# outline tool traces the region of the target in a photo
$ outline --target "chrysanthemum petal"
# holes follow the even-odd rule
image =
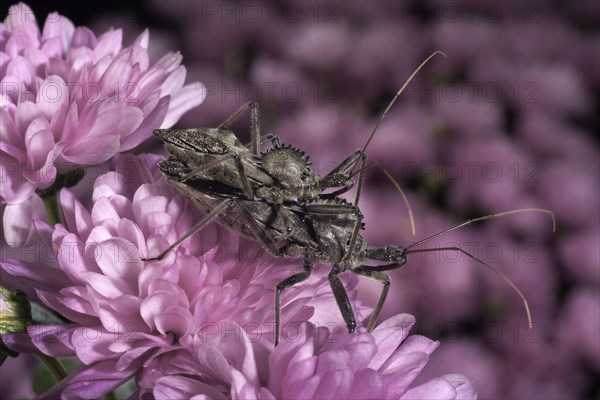
[[[371,398],[375,399],[379,398],[390,397],[386,383],[377,371],[367,368],[361,370],[354,375],[353,384],[348,397],[350,399],[364,399]]]
[[[441,377],[445,379],[451,383],[455,389],[457,394],[456,397],[457,400],[473,400],[477,399],[477,392],[471,381],[466,376],[459,374],[448,374]]]
[[[181,117],[184,113],[197,106],[205,100],[206,96],[206,87],[200,83],[194,83],[185,86],[176,93],[172,95],[169,107],[169,111],[167,116],[163,122],[160,128],[168,128],[173,126]]]
[[[38,399],[55,399],[59,394],[64,398],[96,399],[111,391],[130,379],[135,370],[133,369],[118,371],[113,368],[113,363],[110,359],[87,366],[83,366],[70,375],[69,377],[38,397]]]
[[[10,204],[15,204],[23,202],[33,195],[36,188],[35,184],[20,176],[20,179],[7,179],[0,187],[0,195],[4,201]],[[5,177],[13,176],[21,172],[22,162],[11,155],[0,149],[0,176]],[[0,147],[4,147],[5,144],[0,143]],[[5,218],[6,210],[3,215],[3,219]]]
[[[64,148],[62,155],[65,160],[75,164],[82,164],[90,160],[94,163],[99,163],[107,160],[118,152],[119,144],[119,137],[116,135],[106,135],[108,136],[90,137],[79,140],[77,143]]]
[[[14,260],[2,260],[0,263],[2,281],[2,285],[21,288],[31,299],[37,299],[37,294],[33,288],[56,292],[69,285],[69,281],[65,274],[60,269],[48,267],[47,265],[41,265],[38,263],[30,263]]]
[[[52,59],[59,60],[63,52],[63,44],[60,37],[55,37],[45,40],[40,49],[45,57],[46,71],[47,76],[54,75],[51,73],[49,73],[48,65],[52,63]],[[65,74],[58,76],[67,76]]]
[[[144,119],[137,129],[131,133],[121,138],[121,145],[120,150],[125,151],[135,147],[147,138],[147,132],[157,126],[161,126],[169,111],[170,97],[166,96],[160,99],[157,104]]]
[[[213,346],[207,344],[199,349],[197,357],[203,365],[211,366],[211,375],[224,382],[230,381],[231,377],[231,370],[228,362],[221,352]]]
[[[315,392],[314,397],[317,398],[347,398],[353,383],[353,374],[348,370],[333,370],[325,373],[319,374],[322,377],[320,383]]]
[[[34,29],[34,34],[36,34],[35,29],[39,35],[39,30],[37,30],[37,26],[34,13],[28,5],[24,3],[19,3],[9,7],[8,13],[5,22],[9,28],[16,29],[24,26],[28,26]]]
[[[181,307],[169,307],[155,317],[154,322],[158,331],[163,334],[172,333],[178,338],[184,337],[190,333],[194,326],[194,321],[190,312]]]
[[[393,396],[398,396],[406,391],[414,380],[425,366],[428,360],[428,354],[421,352],[413,352],[403,356],[396,361],[393,368],[389,368],[382,372],[384,373],[384,379],[388,388],[388,392]]]
[[[70,320],[82,324],[91,324],[97,321],[98,315],[92,307],[89,302],[84,300],[80,297],[76,297],[72,295],[68,295],[64,293],[58,294],[47,291],[43,291],[38,289],[37,292],[39,298],[44,304]],[[75,288],[67,288],[71,290]]]
[[[369,365],[370,368],[379,369],[398,347],[399,344],[406,338],[411,327],[414,324],[415,320],[413,316],[408,314],[400,314],[388,319],[379,325],[373,332],[374,337],[379,350]]]
[[[4,143],[10,144],[14,147],[19,147],[23,145],[22,140],[17,130],[14,119],[11,116],[4,108],[0,107],[0,140]]]
[[[249,383],[245,375],[238,371],[234,370],[232,373],[231,391],[233,394],[232,398],[237,399],[241,399],[258,398],[258,394],[256,388],[256,386]]]
[[[128,288],[125,284],[115,279],[110,279],[104,275],[92,272],[86,272],[85,275],[85,279],[88,285],[100,295],[107,298],[115,298],[121,295]],[[107,248],[104,249],[108,250]]]
[[[94,48],[94,54],[97,60],[103,59],[107,56],[114,56],[121,50],[122,42],[122,29],[116,29],[107,32],[100,36],[97,43]]]
[[[6,71],[6,76],[10,76],[12,82],[17,82],[28,85],[32,84],[35,74],[35,67],[29,60],[22,56],[17,56],[11,60],[8,64]],[[30,101],[35,101],[35,98],[29,98],[27,99]]]
[[[66,225],[69,229],[77,231],[80,237],[87,238],[92,228],[92,219],[90,214],[83,206],[73,195],[70,191],[64,189],[60,191],[60,201],[63,213],[66,223]]]
[[[227,398],[222,392],[213,385],[211,385],[181,376],[182,377],[175,376],[173,377],[166,377],[158,380],[153,390],[154,397],[158,400],[167,400],[188,398],[192,394],[199,396],[200,399],[202,394],[208,398],[218,400],[226,400]]]
[[[26,200],[20,203],[6,205],[3,216],[3,220],[4,240],[11,246],[18,246],[28,242],[36,232],[33,220],[38,219],[46,220],[46,211],[43,202],[38,195],[33,195]]]
[[[456,399],[457,393],[452,384],[447,380],[443,378],[435,378],[425,383],[410,389],[403,394],[400,398],[404,400],[438,399],[441,400],[452,400]]]
[[[66,357],[75,355],[74,347],[70,344],[70,327],[63,325],[29,325],[27,334],[11,334],[3,335],[3,342],[10,348],[17,352],[30,353],[34,353],[40,351],[44,354],[55,357]]]
[[[44,79],[40,84],[43,89],[39,98],[38,105],[43,114],[46,121],[52,121],[53,117],[62,107],[67,105],[69,101],[69,94],[68,87],[63,78],[56,75],[52,75]]]
[[[95,34],[87,27],[77,27],[74,32],[69,45],[73,48],[82,48],[80,47],[88,48],[92,48],[92,49],[96,46],[97,42]]]
[[[65,39],[72,37],[75,28],[73,24],[69,19],[64,16],[62,16],[55,12],[48,14],[48,15],[44,24],[42,35],[42,40],[45,41],[55,38],[59,38],[61,42],[63,48],[67,48],[68,44]]]

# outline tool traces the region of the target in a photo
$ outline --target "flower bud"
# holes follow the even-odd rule
[[[0,334],[11,333],[19,333],[26,332],[27,327],[32,321],[30,302],[25,293],[20,290],[11,291],[3,287],[0,287]],[[0,366],[8,356],[15,357],[19,354],[11,350],[6,347],[0,337]]]
[[[31,307],[26,294],[20,290],[11,291],[0,286],[0,334],[11,333],[20,333],[25,332],[27,327],[32,322]]]

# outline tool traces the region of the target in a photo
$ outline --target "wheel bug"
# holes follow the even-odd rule
[[[261,155],[260,148],[263,138],[260,132],[260,124],[258,106],[254,101],[246,103],[216,128],[168,129],[157,129],[152,133],[164,141],[166,150],[171,156],[169,161],[182,161],[183,165],[173,165],[174,170],[181,172],[184,165],[186,172],[181,174],[170,174],[163,170],[171,178],[170,182],[177,186],[176,182],[183,183],[192,178],[213,182],[213,187],[223,184],[233,189],[242,189],[241,195],[247,200],[265,201],[270,204],[281,204],[286,201],[300,200],[305,201],[317,198],[333,198],[348,191],[355,185],[350,173],[361,159],[361,167],[358,173],[358,184],[354,205],[358,203],[367,163],[366,149],[379,125],[393,104],[414,77],[427,62],[437,54],[446,55],[440,51],[436,51],[426,58],[412,73],[389,104],[376,125],[362,150],[357,150],[339,164],[328,174],[322,178],[313,170],[304,152],[281,144],[278,137],[273,134],[265,135],[272,140],[273,148]],[[228,127],[249,109],[251,113],[251,143],[245,147]],[[196,231],[196,226],[202,226],[203,219],[187,234],[166,249],[159,256],[143,259],[149,261],[162,259],[176,246]],[[413,235],[415,232],[412,211],[405,195],[386,170],[382,168],[387,177],[392,181],[401,194],[408,209]],[[196,195],[188,187],[179,185],[185,196],[192,198]],[[323,189],[340,188],[332,193],[323,194]],[[262,240],[272,253],[279,255],[271,245]],[[253,148],[251,153],[247,147]],[[264,234],[260,234],[264,240]]]
[[[333,264],[328,280],[349,332],[355,332],[356,322],[350,302],[338,275],[346,271],[378,281],[384,287],[367,327],[368,332],[373,329],[388,292],[390,281],[384,272],[402,267],[406,263],[408,254],[447,250],[460,252],[491,269],[508,282],[523,300],[529,323],[531,318],[527,301],[522,293],[510,279],[490,265],[458,247],[418,249],[413,248],[446,233],[475,222],[522,212],[533,211],[549,213],[556,225],[552,211],[534,208],[514,210],[473,219],[405,247],[394,246],[370,247],[359,234],[363,218],[358,205],[367,166],[366,150],[378,127],[395,101],[423,65],[436,54],[446,55],[441,52],[434,52],[411,75],[389,104],[376,124],[364,147],[347,157],[329,174],[322,178],[317,175],[300,151],[281,145],[276,135],[268,135],[274,146],[268,153],[258,154],[262,138],[259,129],[258,108],[255,103],[247,103],[217,128],[204,128],[188,130],[158,130],[154,133],[163,139],[172,158],[159,163],[159,168],[173,185],[201,209],[206,214],[192,229],[156,257],[144,261],[160,260],[175,247],[213,220],[243,235],[262,242],[269,252],[277,256],[288,257],[300,255],[304,256],[304,271],[291,276],[277,284],[275,301],[276,317],[276,331],[275,344],[279,343],[281,323],[281,294],[286,289],[309,278],[315,263],[320,262]],[[252,152],[240,143],[234,133],[227,127],[247,109],[251,109],[252,129]],[[355,201],[351,204],[337,197],[354,186],[352,171],[360,159],[361,165],[358,171]],[[375,266],[365,265],[366,260],[385,261],[389,264]],[[409,204],[401,190],[392,178],[406,202],[414,234],[414,224]],[[337,189],[331,193],[322,193],[329,188]],[[392,177],[382,168],[387,177]]]
[[[276,329],[275,344],[279,344],[281,324],[281,296],[284,290],[308,279],[316,263],[329,263],[334,265],[328,277],[335,298],[349,332],[355,332],[356,320],[349,299],[338,275],[343,272],[350,272],[380,282],[384,287],[366,329],[370,332],[374,327],[389,291],[390,279],[384,272],[405,266],[409,254],[439,251],[458,251],[490,269],[504,279],[517,293],[523,301],[529,324],[532,322],[528,304],[524,295],[509,278],[489,264],[456,246],[419,249],[413,248],[449,232],[472,223],[518,213],[534,211],[548,213],[552,216],[554,230],[555,223],[553,214],[547,210],[534,208],[513,210],[472,219],[461,224],[404,247],[395,246],[375,247],[368,245],[359,233],[363,219],[360,209],[340,198],[324,199],[319,198],[303,204],[296,201],[285,202],[278,206],[262,201],[244,199],[240,190],[221,183],[193,178],[183,182],[179,179],[192,170],[181,160],[160,161],[159,167],[177,189],[188,196],[206,215],[194,228],[170,247],[174,247],[213,220],[248,237],[261,240],[267,249],[276,256],[293,257],[300,255],[304,257],[304,271],[294,274],[281,282],[276,286],[275,309]],[[385,261],[389,264],[374,266],[364,265],[366,260]],[[276,245],[284,239],[287,243],[280,248]]]
[[[351,172],[361,159],[361,167],[358,172],[358,183],[354,205],[358,203],[367,165],[366,149],[379,125],[395,101],[422,67],[437,54],[446,55],[440,51],[436,51],[426,58],[411,74],[386,108],[362,150],[357,150],[340,163],[328,174],[322,178],[312,169],[304,152],[281,144],[278,137],[273,134],[265,135],[272,140],[273,148],[260,156],[260,147],[263,137],[260,132],[258,105],[253,102],[246,103],[216,128],[168,129],[156,129],[153,134],[163,140],[167,151],[171,157],[167,162],[159,162],[159,167],[172,183],[187,197],[192,199],[203,194],[216,195],[216,187],[227,187],[226,193],[231,197],[236,189],[238,199],[263,202],[275,205],[297,200],[303,202],[320,198],[334,198],[354,187]],[[249,109],[251,113],[251,143],[247,146],[242,145],[228,126]],[[205,220],[214,218],[225,206],[210,203],[217,209],[202,210],[209,213],[185,235],[155,257],[142,259],[146,261],[161,260],[174,248],[202,227]],[[264,232],[253,223],[254,234],[248,232],[250,228],[237,226],[221,216],[217,221],[223,221],[224,225],[250,237],[259,239],[274,255],[281,255]],[[408,208],[413,235],[415,231],[411,208],[405,195],[386,170],[382,168],[400,192]],[[189,180],[205,181],[205,185],[198,185],[197,192],[184,182]],[[332,193],[323,194],[323,189],[340,188]],[[284,231],[290,233],[292,225],[288,220]],[[243,213],[247,218],[249,213],[246,209]],[[284,220],[289,214],[283,212]]]

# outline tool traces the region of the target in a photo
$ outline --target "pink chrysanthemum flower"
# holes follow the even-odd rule
[[[200,217],[193,204],[178,194],[164,179],[156,166],[157,156],[134,156],[125,154],[118,157],[115,170],[100,177],[95,181],[91,213],[66,189],[62,190],[60,199],[67,226],[58,224],[53,228],[41,222],[36,225],[42,236],[52,235],[51,245],[60,268],[11,260],[1,262],[3,285],[21,288],[73,323],[66,325],[45,325],[29,326],[28,333],[5,338],[5,343],[20,352],[42,352],[55,357],[76,356],[84,365],[45,394],[50,398],[60,393],[66,397],[97,398],[134,376],[140,389],[152,389],[160,376],[181,373],[194,361],[195,349],[227,323],[236,322],[252,334],[274,340],[274,289],[275,285],[298,270],[298,264],[266,257],[257,243],[240,240],[239,236],[216,225],[211,225],[176,249],[160,262],[144,263],[139,256],[156,255],[189,230]],[[285,327],[309,320],[318,325],[342,328],[344,324],[323,274],[316,274],[307,283],[284,292],[283,323]],[[355,300],[357,278],[348,274],[345,284],[356,306],[359,322],[367,312]]]
[[[132,149],[150,136],[153,129],[170,127],[187,111],[201,103],[206,95],[203,85],[197,82],[184,86],[186,71],[180,64],[181,54],[170,53],[151,65],[149,60],[148,51],[149,34],[146,30],[129,47],[122,47],[122,29],[111,30],[97,37],[86,27],[75,28],[70,20],[56,13],[49,14],[41,33],[31,9],[22,2],[11,7],[4,23],[0,23],[0,177],[2,181],[0,192],[2,202],[8,203],[4,218],[10,218],[11,213],[21,213],[15,205],[27,201],[37,189],[44,189],[53,184],[58,176],[78,166],[101,163],[113,157],[116,153]],[[12,224],[5,220],[4,225],[8,243],[23,243],[25,233],[12,231]],[[30,200],[26,207],[40,207],[41,201]]]
[[[238,325],[233,324],[224,332],[197,348],[195,356],[197,364],[187,366],[203,372],[203,376],[197,378],[197,372],[190,371],[176,376],[165,376],[158,379],[152,394],[158,399],[188,398],[241,399],[366,399],[476,399],[476,393],[470,381],[462,375],[452,374],[436,378],[417,386],[410,387],[427,362],[430,354],[438,347],[439,343],[418,335],[407,337],[409,329],[414,323],[414,316],[401,314],[384,322],[375,329],[372,334],[362,333],[349,334],[345,332],[332,336],[326,327],[317,328],[308,322],[300,324],[294,336],[290,337],[274,349],[271,343],[248,333]]]
[[[17,352],[42,352],[53,357],[76,356],[83,365],[43,395],[44,398],[98,398],[134,377],[137,385],[136,398],[187,398],[203,394],[212,398],[445,398],[474,398],[472,385],[462,376],[448,375],[409,389],[438,343],[419,336],[406,337],[415,318],[403,314],[384,322],[371,333],[348,334],[324,275],[316,272],[307,283],[290,289],[283,295],[283,334],[280,346],[273,348],[273,301],[275,284],[298,270],[298,265],[281,259],[262,259],[251,256],[258,248],[256,243],[245,242],[236,235],[213,224],[172,252],[161,262],[143,263],[139,257],[156,254],[188,230],[199,217],[194,205],[169,186],[156,167],[157,156],[120,155],[115,163],[115,170],[99,177],[95,183],[91,213],[66,188],[61,191],[61,203],[66,223],[53,228],[42,222],[36,223],[42,237],[50,235],[58,267],[8,260],[2,262],[2,283],[24,288],[30,295],[73,323],[64,325],[31,325],[27,333],[2,336],[6,345]],[[356,299],[356,276],[347,273],[344,280],[360,322],[368,311]]]

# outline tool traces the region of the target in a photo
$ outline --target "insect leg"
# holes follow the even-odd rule
[[[356,274],[383,283],[383,289],[378,302],[372,314],[368,324],[367,331],[370,332],[373,330],[379,314],[385,302],[388,292],[390,283],[390,279],[385,273],[378,271],[361,267],[359,267],[352,270],[352,272]]]
[[[313,262],[307,261],[305,258],[304,267],[304,271],[295,274],[289,277],[282,281],[276,286],[275,303],[275,317],[276,323],[275,342],[275,346],[277,346],[280,340],[281,320],[281,307],[280,298],[282,293],[285,289],[295,285],[308,279],[312,271],[314,264]]]
[[[200,174],[200,173],[211,169],[226,161],[237,156],[233,153],[230,154],[226,154],[217,158],[216,160],[207,163],[186,174],[181,176],[179,179],[180,182],[184,182]]]
[[[339,268],[345,264],[349,257],[353,256],[357,240],[359,236],[359,232],[363,217],[358,208],[350,205],[318,205],[312,206],[310,205],[305,207],[308,215],[329,215],[354,214],[356,219],[353,228],[350,238],[348,240],[348,245],[343,254],[339,262],[335,264],[328,277],[333,293],[343,318],[350,333],[354,332],[356,325],[356,320],[351,305],[344,287],[338,275],[345,268]],[[386,289],[384,296],[383,301],[387,293]]]
[[[361,166],[359,171],[358,180],[354,205],[357,208],[364,181],[366,173],[367,157],[365,153],[362,153],[362,155]]]
[[[399,268],[407,263],[407,252],[405,248],[394,246],[388,246],[384,247],[367,247],[364,258],[382,261],[392,261],[391,264],[375,266],[363,266],[367,269],[375,269],[378,271],[385,271]]]
[[[192,229],[185,234],[156,257],[148,258],[141,258],[142,261],[159,261],[163,259],[169,252],[178,246],[184,241],[192,235],[200,230],[210,222],[217,217],[218,214],[226,208],[233,201],[229,199],[220,203],[216,206],[196,224],[192,228]]]
[[[336,263],[328,276],[328,279],[334,296],[347,327],[349,333],[354,333],[356,326],[356,322],[350,301],[343,285],[338,275],[341,271]]]
[[[256,102],[250,102],[251,112],[251,132],[252,150],[254,155],[259,155],[260,153],[261,136],[260,131],[259,107]]]
[[[242,213],[251,227],[255,234],[272,254],[278,256],[283,256],[282,250],[276,246],[276,244],[274,240],[267,232],[263,227],[261,227],[245,204],[241,202],[236,202]]]
[[[259,107],[257,103],[253,101],[249,101],[243,105],[223,122],[218,127],[228,127],[234,122],[245,112],[250,108],[251,116],[251,141],[253,153],[255,155],[260,155],[260,145],[262,141],[260,130]]]
[[[357,212],[356,219],[353,230],[348,243],[349,243],[344,255],[340,261],[340,263],[345,263],[350,256],[354,255],[354,251],[357,240],[359,236],[359,231],[362,223],[363,217],[356,207]]]
[[[320,180],[320,184],[323,189],[333,187],[343,186],[342,188],[334,192],[321,196],[324,197],[334,197],[344,193],[351,189],[354,184],[349,173],[354,169],[359,159],[362,159],[362,167],[358,174],[362,174],[364,167],[366,164],[366,155],[360,150],[358,150],[352,154],[335,167],[332,171]]]
[[[234,159],[236,166],[242,185],[245,194],[248,199],[254,199],[254,192],[253,192],[249,181],[243,164],[241,159],[236,155]]]
[[[302,210],[309,216],[336,216],[350,214],[357,214],[357,217],[362,220],[362,216],[359,209],[349,204],[320,204],[308,204],[304,206]]]

